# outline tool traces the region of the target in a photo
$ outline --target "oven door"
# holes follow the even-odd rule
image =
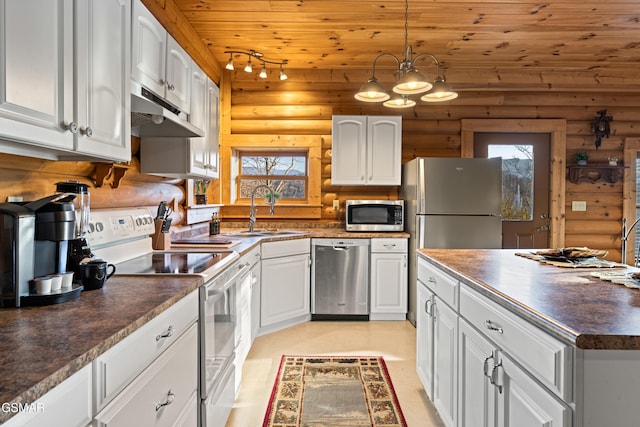
[[[218,386],[223,375],[234,362],[238,319],[237,312],[237,289],[235,280],[228,281],[221,277],[221,281],[214,279],[211,284],[200,287],[200,371],[200,394],[202,399],[210,398],[214,387]]]

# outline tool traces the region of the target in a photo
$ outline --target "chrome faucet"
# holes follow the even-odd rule
[[[627,230],[627,219],[623,217],[622,234],[621,238],[622,244],[621,248],[622,252],[621,257],[621,263],[626,265],[626,252],[627,242],[632,231],[636,225],[640,222],[640,218],[636,219],[631,226]],[[634,266],[637,266],[637,256],[634,260]]]
[[[256,191],[260,188],[264,188],[268,190],[269,198],[270,211],[270,215],[274,215],[275,199],[275,192],[269,186],[262,184],[255,186],[251,194],[251,200],[249,220],[249,231],[252,232],[254,231],[254,227],[256,220],[256,215],[257,209],[254,202]]]

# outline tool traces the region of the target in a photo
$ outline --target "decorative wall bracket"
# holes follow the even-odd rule
[[[601,182],[615,183],[623,179],[624,166],[622,165],[613,166],[605,165],[590,165],[584,166],[573,165],[568,166],[567,177],[568,180],[573,183],[588,182],[592,183]]]
[[[111,163],[95,163],[96,168],[95,173],[95,186],[100,187],[104,184],[107,179],[113,176],[113,179],[111,183],[111,187],[115,189],[119,186],[121,180],[130,166],[121,164]]]

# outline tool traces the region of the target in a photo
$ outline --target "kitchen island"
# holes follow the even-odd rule
[[[424,289],[420,307],[426,310],[422,324],[418,322],[418,345],[424,347],[425,340],[420,340],[427,322],[433,322],[436,342],[442,335],[438,331],[448,331],[446,354],[452,361],[449,365],[437,363],[444,360],[442,347],[436,343],[432,359],[422,357],[422,362],[432,363],[437,374],[451,380],[455,386],[442,392],[442,385],[426,383],[425,388],[432,398],[446,425],[471,426],[481,417],[492,420],[488,425],[498,425],[507,420],[525,425],[557,425],[579,427],[622,426],[639,425],[640,419],[636,407],[640,389],[640,291],[595,278],[591,273],[602,270],[590,268],[561,268],[516,255],[516,250],[464,250],[420,249],[418,256],[422,268],[417,287]],[[420,366],[422,356],[418,354],[418,371],[429,381],[428,367]],[[486,406],[472,402],[498,402]]]

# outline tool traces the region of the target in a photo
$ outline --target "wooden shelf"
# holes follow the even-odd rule
[[[95,187],[101,187],[110,176],[113,176],[113,180],[111,183],[111,188],[118,188],[121,180],[124,176],[126,172],[131,167],[127,165],[113,163],[96,163],[95,178]]]
[[[572,165],[568,166],[567,177],[568,180],[573,183],[588,182],[592,183],[601,182],[615,183],[623,179],[624,165],[611,166],[604,164],[595,164],[593,165],[584,165],[586,166]]]

